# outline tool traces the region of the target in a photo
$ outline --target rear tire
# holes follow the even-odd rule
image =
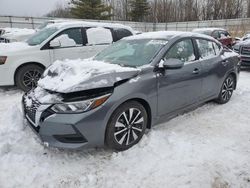
[[[37,83],[45,69],[40,66],[35,64],[30,64],[22,67],[17,71],[15,78],[15,82],[17,86],[17,87],[26,92],[33,88],[35,88],[37,85]]]
[[[236,85],[236,81],[234,77],[230,74],[224,81],[222,85],[221,90],[219,96],[215,101],[216,102],[220,104],[224,104],[228,102],[231,98]]]
[[[147,113],[143,105],[138,102],[134,101],[130,101],[123,104],[117,108],[111,116],[107,126],[106,134],[106,138],[105,138],[107,146],[112,149],[119,151],[127,150],[139,142],[143,136],[147,127],[148,117]]]

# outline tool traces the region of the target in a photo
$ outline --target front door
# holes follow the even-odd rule
[[[202,81],[200,74],[201,68],[200,62],[196,60],[196,56],[195,56],[193,43],[191,39],[186,39],[179,42],[172,46],[163,59],[173,58],[178,59],[184,62],[184,66],[182,68],[173,70],[167,69],[164,73],[158,74],[158,115],[163,116],[173,112],[177,111],[182,108],[186,107],[198,101],[201,93]]]
[[[53,49],[51,49],[51,56],[52,62],[56,61],[57,60],[72,59],[85,58],[84,54],[83,56],[82,53],[82,52],[85,48],[86,43],[84,40],[82,33],[82,29],[78,27],[79,28],[74,28],[66,29],[57,35],[54,40],[58,40],[60,44],[60,47],[57,47]]]

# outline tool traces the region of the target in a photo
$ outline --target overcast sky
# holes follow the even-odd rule
[[[58,3],[63,4],[67,4],[67,1],[69,0],[0,0],[0,15],[4,15],[21,16],[41,16],[47,13],[55,8]]]

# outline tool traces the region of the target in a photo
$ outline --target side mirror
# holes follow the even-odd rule
[[[55,40],[50,41],[50,47],[55,48],[62,46],[61,45],[60,41],[57,39],[53,39]]]
[[[183,67],[184,66],[184,62],[182,62],[182,61],[178,59],[170,58],[171,59],[163,60],[161,61],[159,65],[160,68],[169,69],[179,69]]]

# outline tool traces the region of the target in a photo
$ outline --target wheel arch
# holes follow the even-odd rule
[[[235,72],[231,72],[227,75],[230,76],[228,75],[232,75],[235,81],[235,85],[234,90],[236,89],[237,85],[237,76]]]
[[[19,70],[24,67],[30,65],[37,65],[42,68],[45,69],[46,68],[42,63],[36,62],[27,62],[17,67],[14,74],[14,83],[16,86],[16,76]]]
[[[131,98],[129,99],[128,99],[123,102],[117,106],[113,112],[118,108],[125,103],[132,101],[135,101],[141,104],[145,109],[147,113],[148,117],[147,129],[151,129],[152,123],[152,113],[151,108],[149,104],[145,99],[139,98]]]

